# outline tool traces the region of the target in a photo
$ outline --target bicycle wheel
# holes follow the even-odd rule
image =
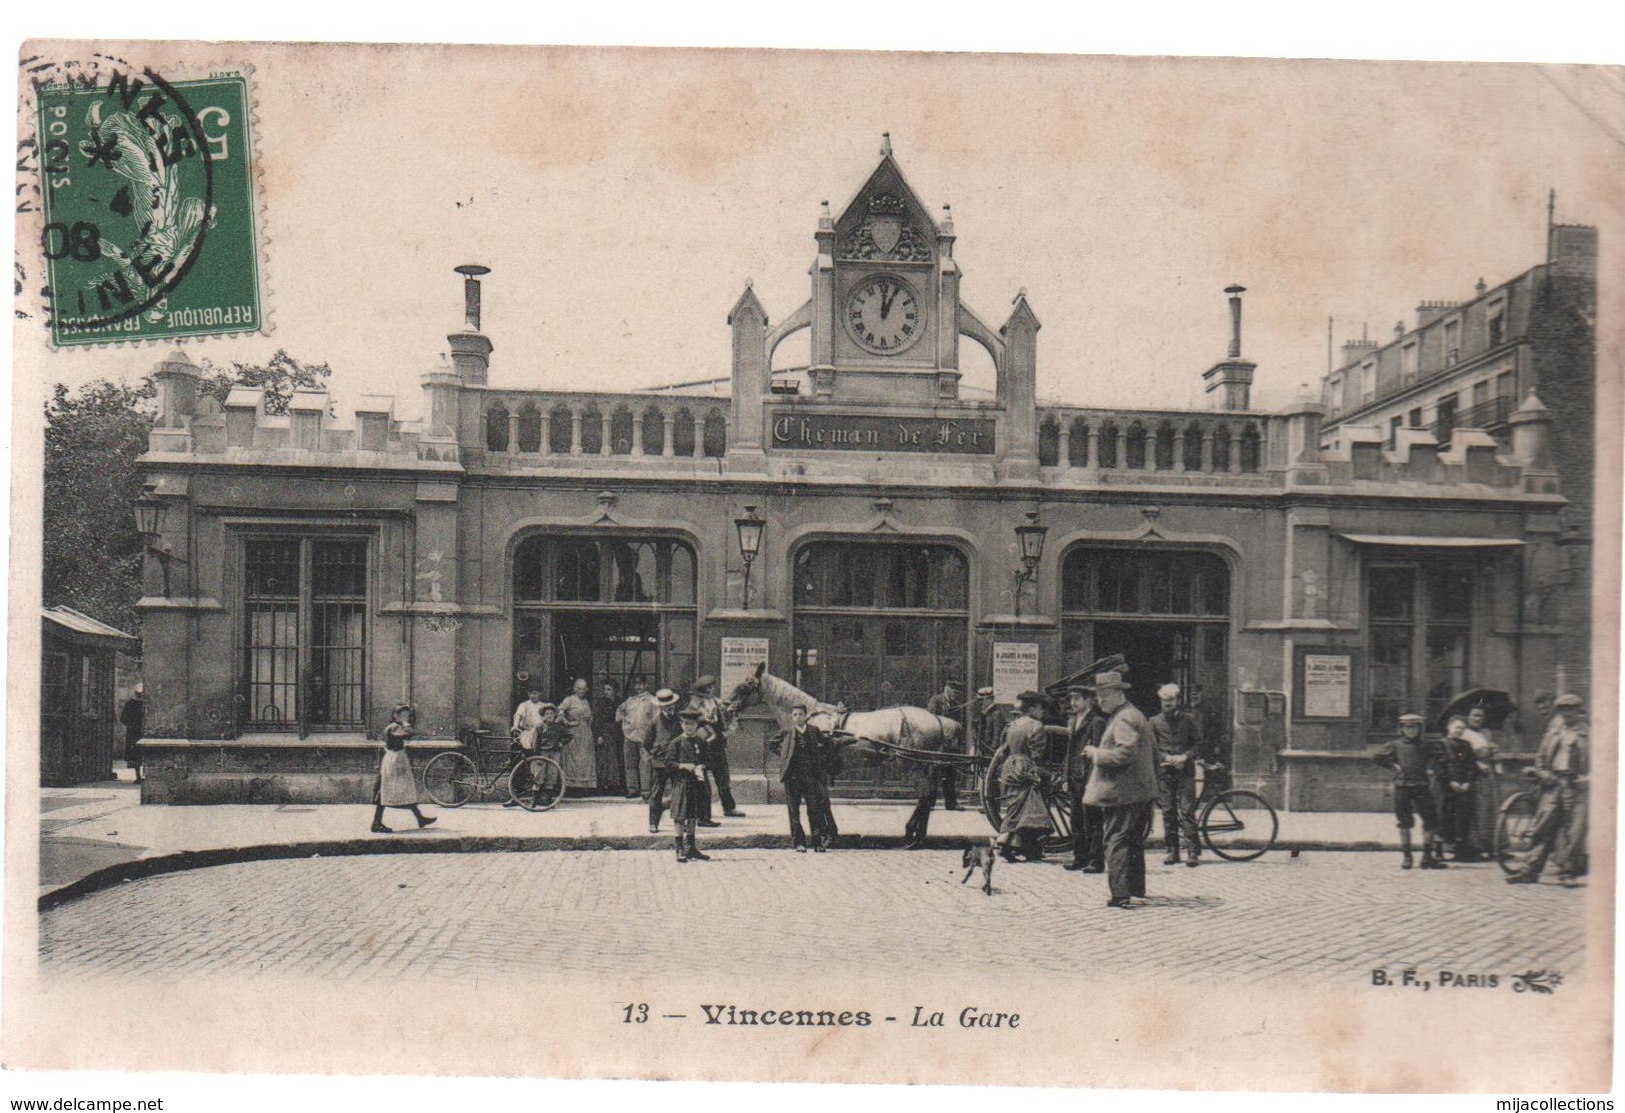
[[[995,752],[981,778],[982,807],[984,814],[995,831],[1000,829],[1002,819],[1000,774],[1007,754],[1006,748],[1001,745]]]
[[[563,798],[566,786],[562,768],[554,759],[534,754],[523,759],[511,771],[508,780],[510,794],[513,800],[528,811],[538,812],[551,809]]]
[[[1248,861],[1256,859],[1273,847],[1278,831],[1278,818],[1273,808],[1260,794],[1245,790],[1231,790],[1217,795],[1204,809],[1199,821],[1199,831],[1204,844],[1218,857],[1231,861]]]
[[[445,752],[433,758],[424,769],[423,778],[424,789],[434,803],[444,808],[455,808],[480,798],[483,793],[477,768],[470,758],[460,752]]]
[[[1530,792],[1516,792],[1505,800],[1499,809],[1494,835],[1494,856],[1502,871],[1509,874],[1516,872],[1523,854],[1528,850],[1538,804],[1538,795]]]

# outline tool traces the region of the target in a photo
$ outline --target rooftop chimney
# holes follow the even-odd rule
[[[1460,307],[1460,302],[1440,301],[1423,301],[1416,307],[1417,329],[1422,328]]]
[[[448,335],[452,359],[458,374],[467,384],[484,385],[486,381],[492,344],[481,332],[481,295],[479,277],[490,272],[490,268],[475,264],[464,264],[453,269],[464,277],[465,323],[463,330]]]
[[[1376,342],[1368,339],[1348,340],[1342,345],[1343,357],[1343,366],[1348,366],[1357,362],[1377,347]]]
[[[1209,395],[1211,408],[1225,410],[1246,410],[1250,408],[1250,387],[1257,365],[1241,358],[1241,295],[1246,289],[1239,285],[1232,285],[1224,290],[1229,297],[1232,330],[1227,359],[1215,365],[1204,373],[1205,392]]]
[[[1240,295],[1245,292],[1245,287],[1238,285],[1231,285],[1224,290],[1229,297],[1229,303],[1232,325],[1232,336],[1228,352],[1228,359],[1239,359],[1241,355],[1241,316],[1242,308]]]

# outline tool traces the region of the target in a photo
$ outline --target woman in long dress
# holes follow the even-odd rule
[[[597,788],[597,766],[593,730],[593,708],[588,696],[589,688],[586,679],[576,679],[571,693],[559,702],[559,711],[570,738],[562,756],[567,788]]]
[[[1483,708],[1475,706],[1469,710],[1463,735],[1471,746],[1478,768],[1478,775],[1473,784],[1468,843],[1473,853],[1480,857],[1494,854],[1494,835],[1501,799],[1501,789],[1496,757],[1496,735],[1487,725],[1487,717]]]
[[[414,815],[420,828],[429,826],[436,821],[434,817],[424,817],[419,808],[416,781],[405,745],[412,732],[410,725],[411,707],[404,703],[396,706],[392,714],[392,720],[384,730],[384,752],[381,759],[371,832],[390,833],[392,829],[383,824],[384,808],[390,807],[407,809]]]
[[[1006,860],[1013,860],[1013,854],[1019,850],[1030,861],[1042,860],[1042,840],[1054,830],[1042,792],[1044,773],[1029,754],[1030,738],[1024,733],[1010,730],[1007,734],[1007,754],[1000,772],[1002,812],[1000,834],[996,840]]]

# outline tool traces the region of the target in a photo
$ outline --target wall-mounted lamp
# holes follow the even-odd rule
[[[141,537],[146,551],[158,559],[163,575],[165,599],[171,596],[170,567],[172,563],[188,563],[185,559],[177,556],[171,546],[162,540],[164,520],[167,508],[164,501],[156,496],[154,487],[148,486],[134,503],[134,512],[137,530]]]
[[[1015,527],[1022,565],[1016,576],[1015,601],[1015,615],[1020,618],[1022,593],[1025,584],[1035,579],[1049,527],[1038,524],[1038,511],[1032,510],[1025,513],[1026,523]]]
[[[743,606],[746,611],[750,610],[750,588],[752,564],[759,552],[765,521],[757,515],[755,505],[746,505],[745,516],[735,520],[740,551],[744,564]]]

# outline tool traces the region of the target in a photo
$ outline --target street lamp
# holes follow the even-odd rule
[[[158,559],[163,573],[165,599],[171,595],[170,566],[172,562],[187,563],[184,559],[176,556],[171,546],[162,540],[162,530],[166,507],[164,501],[155,496],[154,487],[148,486],[134,503],[134,511],[137,529],[146,550]]]
[[[1038,524],[1038,510],[1025,511],[1026,522],[1014,528],[1018,538],[1022,568],[1017,572],[1015,594],[1015,615],[1020,618],[1022,593],[1025,583],[1035,580],[1038,566],[1040,562],[1048,527]]]
[[[740,550],[744,565],[744,609],[748,611],[750,607],[750,578],[752,564],[759,552],[765,521],[758,516],[754,505],[746,505],[745,516],[735,520]]]

